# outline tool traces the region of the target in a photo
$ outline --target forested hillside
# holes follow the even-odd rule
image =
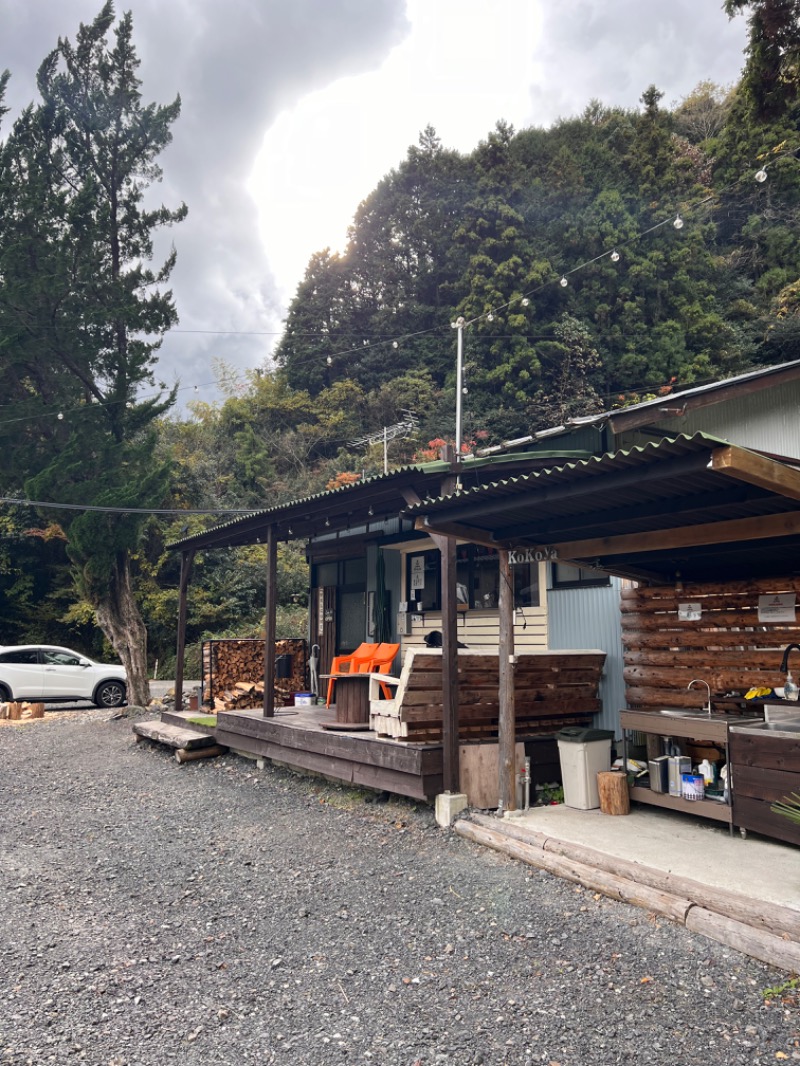
[[[436,389],[454,390],[454,345],[450,325],[460,314],[473,323],[466,333],[469,428],[503,438],[557,423],[565,416],[603,408],[668,384],[683,385],[800,355],[794,312],[800,253],[796,237],[800,191],[796,110],[792,105],[767,120],[760,118],[746,90],[703,84],[688,98],[668,108],[655,86],[645,90],[639,111],[613,110],[594,100],[579,118],[564,120],[549,129],[513,130],[502,122],[467,158],[445,149],[430,128],[357,211],[347,251],[340,256],[322,252],[312,260],[291,308],[277,358],[289,384],[315,394],[336,382],[355,381],[367,392],[385,387],[401,373],[425,378]],[[452,420],[429,431],[452,433]]]

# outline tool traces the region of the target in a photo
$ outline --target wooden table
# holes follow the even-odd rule
[[[369,725],[370,718],[369,697],[369,690],[370,674],[364,673],[320,675],[325,678],[335,677],[336,681],[335,690],[335,697],[336,723],[349,724]]]

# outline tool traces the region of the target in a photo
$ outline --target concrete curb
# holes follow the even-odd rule
[[[767,907],[760,901],[600,852],[484,815],[473,814],[456,822],[453,827],[460,836],[625,903],[630,903],[667,918],[689,929],[768,964],[793,973],[800,973],[800,911],[772,904]]]

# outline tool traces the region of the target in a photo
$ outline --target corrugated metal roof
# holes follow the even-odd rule
[[[418,495],[424,495],[444,477],[456,473],[461,477],[482,476],[486,468],[538,465],[570,455],[587,455],[585,452],[552,452],[548,451],[486,457],[467,456],[462,459],[456,471],[449,463],[439,460],[422,464],[405,466],[385,474],[376,475],[312,495],[248,513],[218,524],[203,532],[191,535],[170,543],[167,548],[182,550],[211,547],[225,547],[256,542],[269,525],[281,524],[278,534],[280,539],[302,539],[326,532],[333,532],[386,517],[394,517],[407,506],[408,501],[403,495],[403,489],[419,489]]]
[[[676,573],[711,579],[727,576],[732,566],[757,572],[792,572],[800,566],[800,536],[788,536],[799,524],[794,513],[800,510],[800,481],[795,470],[704,433],[664,440],[504,480],[408,508],[406,516],[425,519],[422,527],[506,547],[557,546],[559,557],[626,576],[655,578]],[[724,525],[754,519],[760,528],[744,523],[740,540],[734,541]],[[736,469],[719,466],[721,456],[733,455]],[[686,535],[691,526],[707,528]],[[756,471],[755,479],[748,476],[750,466]]]

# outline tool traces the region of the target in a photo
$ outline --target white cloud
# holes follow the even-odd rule
[[[407,12],[411,28],[406,38],[388,56],[378,71],[341,79],[329,87],[310,94],[281,114],[268,131],[248,188],[260,206],[261,231],[270,265],[285,299],[291,297],[311,254],[327,246],[342,251],[346,243],[346,232],[358,203],[370,193],[382,176],[399,164],[424,127],[433,124],[446,146],[468,152],[502,119],[519,126],[529,117],[528,91],[536,72],[535,57],[539,41],[539,6],[531,0],[504,0],[491,6],[483,0],[409,0]]]

